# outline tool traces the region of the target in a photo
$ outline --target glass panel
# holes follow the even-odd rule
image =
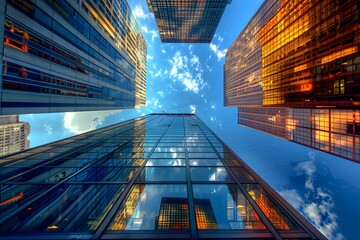
[[[186,181],[186,171],[184,167],[145,167],[145,168],[141,173],[137,181],[143,182],[146,181]]]
[[[84,231],[92,232],[96,230],[101,222],[113,205],[118,196],[123,190],[123,185],[94,185],[80,184],[72,185],[62,184],[22,210],[0,226],[0,233],[6,229],[6,233],[13,233],[50,232],[61,232]],[[26,192],[24,192],[24,199]],[[16,186],[20,188],[21,186]]]
[[[191,167],[190,169],[192,182],[193,181],[233,181],[233,180],[228,174],[228,173],[224,167]]]
[[[189,218],[186,185],[176,185],[154,184],[140,185],[136,184],[132,188],[129,194],[122,204],[119,210],[110,224],[108,230],[114,231],[115,230],[189,230]]]
[[[270,221],[275,228],[280,230],[299,229],[299,227],[295,225],[280,207],[271,199],[260,185],[256,184],[243,184],[249,194],[253,199],[259,207],[261,210]]]
[[[254,180],[253,178],[247,170],[244,169],[246,168],[240,167],[230,167],[230,170],[240,182],[253,182]]]
[[[213,185],[197,184],[193,184],[194,204],[196,217],[197,227],[200,230],[215,229],[265,229],[264,225],[245,197],[237,187],[233,184],[219,184]]]
[[[240,166],[240,162],[229,152],[225,151],[223,155],[224,163],[225,161],[226,165],[231,166]]]
[[[172,153],[177,152],[185,152],[185,148],[177,147],[158,147],[153,151],[158,152],[168,152]]]
[[[161,153],[157,152],[154,152],[151,156],[151,158],[185,158],[185,153],[169,152],[165,152]]]
[[[5,184],[1,186],[0,203],[0,219],[12,213],[21,207],[25,205],[34,198],[54,185],[35,185],[37,184],[29,185],[9,185]]]
[[[71,182],[71,181],[80,182],[87,181],[85,182],[92,181],[104,181],[119,182],[123,182],[130,181],[134,176],[138,169],[139,168],[119,167],[91,167],[81,172],[75,176],[68,180]],[[61,178],[64,175],[60,175]],[[68,176],[69,174],[65,175]]]
[[[214,152],[214,149],[210,147],[210,148],[201,147],[197,146],[198,147],[188,147],[187,150],[189,152],[205,152],[210,153]]]
[[[149,159],[147,163],[146,162],[146,166],[185,166],[185,159]]]
[[[188,155],[189,158],[217,158],[217,154],[215,153],[195,153],[189,152]]]
[[[190,161],[189,159],[190,166],[223,166],[222,162],[218,159],[191,159]]]

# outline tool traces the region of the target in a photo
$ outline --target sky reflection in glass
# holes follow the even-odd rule
[[[224,167],[191,167],[190,169],[192,182],[193,181],[233,181]]]

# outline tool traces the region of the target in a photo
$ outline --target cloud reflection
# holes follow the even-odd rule
[[[300,212],[321,232],[328,238],[339,240],[344,239],[343,234],[337,232],[339,227],[338,222],[338,216],[334,212],[335,204],[331,192],[327,189],[318,185],[317,181],[316,166],[314,162],[315,158],[313,152],[309,152],[309,159],[311,160],[296,164],[295,169],[297,175],[305,175],[304,194],[300,194],[297,190],[293,189],[284,190],[279,192],[294,208]]]

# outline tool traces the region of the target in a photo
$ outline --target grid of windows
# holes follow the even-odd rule
[[[7,94],[3,94],[2,103],[3,114],[16,111],[23,113],[64,111],[117,109],[138,107],[146,105],[146,43],[127,3],[123,1],[100,1],[95,5],[90,1],[83,1],[79,3],[72,1],[45,0],[35,3],[16,0],[8,0],[8,9],[5,15],[4,47],[2,83],[4,91],[19,96],[16,100],[8,100]],[[50,74],[55,81],[62,83],[56,86],[46,83]],[[28,102],[27,95],[36,96],[44,101]],[[19,75],[15,76],[8,71],[9,67],[16,66]],[[90,92],[82,91],[77,87],[87,88]],[[52,94],[63,95],[61,99]],[[71,95],[74,101],[67,101]],[[64,84],[68,89],[59,86]],[[25,106],[20,104],[26,102]]]
[[[298,143],[337,155],[349,159],[356,161],[360,161],[360,144],[359,127],[360,111],[356,110],[324,109],[285,108],[274,108],[270,107],[260,108],[238,108],[238,119],[240,124],[250,127],[263,132],[267,133]]]
[[[325,0],[290,1],[286,0],[266,0],[249,23],[234,42],[227,53],[224,69],[224,105],[238,107],[238,123],[297,143],[302,144],[355,161],[360,161],[359,148],[359,139],[356,129],[358,110],[360,103],[360,80],[359,76],[360,58],[358,46],[360,42],[358,25],[360,20],[358,0],[337,1]]]
[[[97,239],[110,239],[129,238],[134,239],[153,238],[209,239],[209,235],[216,233],[212,238],[224,238],[229,239],[247,237],[267,239],[294,237],[323,239],[322,235],[294,210],[271,189],[242,161],[227,148],[196,116],[189,114],[153,114],[79,135],[1,158],[0,167],[1,192],[0,197],[0,235],[23,239],[40,234],[45,238],[79,238],[86,236]],[[192,158],[191,153],[201,154]],[[275,211],[276,215],[267,213]]]
[[[355,107],[359,104],[360,81],[359,75],[360,59],[358,46],[360,42],[358,25],[359,21],[359,7],[356,0],[338,1],[328,0],[324,1],[314,0],[302,1],[273,0],[265,2],[230,48],[226,56],[225,71],[225,105],[249,106],[256,105],[279,107],[312,107],[321,106]]]
[[[160,36],[161,42],[183,42],[206,43],[210,43],[213,37],[218,24],[226,7],[231,1],[229,0],[207,0],[203,1],[191,0],[147,0],[150,11],[154,13]]]

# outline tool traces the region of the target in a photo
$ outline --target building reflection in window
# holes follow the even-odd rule
[[[188,208],[188,204],[181,200],[176,203],[177,199],[183,198],[187,199],[186,185],[180,184],[149,184],[143,185],[137,184],[132,187],[130,192],[122,204],[116,215],[112,221],[108,229],[112,231],[117,230],[153,230],[157,229],[178,230],[185,230],[189,228],[189,217],[184,213],[186,208]],[[181,211],[181,223],[176,223],[177,219],[169,219],[171,216],[178,216],[171,211]],[[165,215],[168,219],[165,221],[164,219]]]
[[[161,200],[160,208],[158,216],[156,218],[155,229],[160,230],[189,230],[189,215],[188,198],[179,198],[163,197]]]
[[[197,227],[199,230],[214,229],[265,229],[264,225],[245,197],[235,185],[231,184],[194,184],[193,187],[195,210],[196,215]]]
[[[259,207],[261,210],[270,221],[275,228],[279,230],[287,230],[298,229],[298,226],[296,226],[279,206],[268,196],[260,185],[256,184],[244,184],[244,188],[245,187],[249,194]]]

